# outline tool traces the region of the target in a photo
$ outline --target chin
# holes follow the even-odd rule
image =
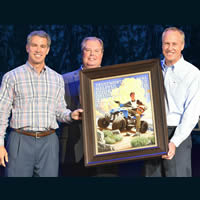
[[[97,68],[97,66],[96,65],[92,66],[91,65],[86,67],[88,69]]]

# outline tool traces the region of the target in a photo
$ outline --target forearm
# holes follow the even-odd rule
[[[4,146],[4,139],[6,134],[6,130],[8,126],[8,120],[3,120],[2,117],[1,117],[0,118],[0,146]],[[2,115],[2,114],[0,111],[0,116],[3,116]]]
[[[8,120],[10,115],[11,109],[11,105],[7,103],[8,104],[6,104],[1,101],[0,102],[0,146],[3,146],[4,144],[4,139],[6,134],[6,130],[8,126],[9,120]]]
[[[62,123],[71,123],[73,121],[70,114],[71,114],[72,111],[68,109],[67,109],[63,112],[59,112],[61,113],[57,115],[57,120]]]
[[[179,146],[183,141],[189,137],[192,131],[196,124],[194,125],[186,126],[181,124],[179,125],[178,125],[175,131],[174,136],[170,139],[171,140],[169,141],[174,143],[176,147],[180,147]]]
[[[199,96],[195,96],[190,102],[185,109],[181,118],[181,120],[176,129],[174,135],[171,139],[171,143],[172,141],[176,146],[177,147],[189,136],[194,128],[198,122],[199,118],[200,105],[199,100],[200,100]]]

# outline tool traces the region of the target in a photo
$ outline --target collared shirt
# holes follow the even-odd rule
[[[196,67],[189,63],[190,62],[185,61],[182,56],[179,61],[172,66],[165,66],[165,59],[161,63],[164,79],[165,90],[166,92],[165,99],[165,103],[167,119],[167,126],[177,126],[176,130],[174,134],[170,141],[174,143],[178,147],[191,133],[198,121],[200,112],[200,71]]]
[[[0,90],[0,146],[4,145],[4,138],[6,129],[8,125],[8,119],[11,113],[10,127],[17,129],[21,128],[25,130],[38,131],[43,131],[49,129],[54,129],[58,128],[57,120],[63,122],[71,122],[71,119],[69,115],[71,111],[66,108],[66,104],[64,98],[64,82],[62,76],[46,66],[39,75],[33,67],[27,62],[25,64],[11,71],[6,73],[3,78]]]

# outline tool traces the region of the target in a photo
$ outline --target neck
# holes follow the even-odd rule
[[[82,65],[82,69],[92,69],[102,67],[100,65],[98,66],[94,65],[96,66],[93,66],[89,65],[91,66],[86,66]]]
[[[182,55],[180,55],[180,58],[176,60],[172,61],[169,61],[165,60],[165,65],[168,67],[170,67],[177,63],[182,57]]]
[[[44,68],[45,64],[46,63],[42,63],[36,64],[38,63],[33,63],[29,62],[33,68],[37,71],[37,72],[39,75]]]

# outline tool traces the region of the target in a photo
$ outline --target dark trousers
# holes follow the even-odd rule
[[[175,155],[172,160],[168,160],[160,158],[151,159],[144,162],[144,176],[147,177],[191,177],[192,173],[191,166],[191,153],[192,145],[191,136],[189,136],[185,141],[180,144],[180,146],[176,148],[176,152]],[[168,128],[168,131],[169,139],[173,136],[176,127],[172,127],[174,128]]]
[[[37,138],[20,134],[14,131],[12,131],[9,136],[7,143],[6,148],[8,152],[8,162],[5,171],[5,176],[12,177],[58,177],[59,153],[59,147],[58,136],[54,133],[45,137]]]
[[[83,157],[80,162],[71,164],[70,163],[60,164],[60,176],[73,176],[78,177],[82,176],[91,177],[115,177],[119,176],[119,169],[118,165],[105,165],[101,166],[85,167]]]

